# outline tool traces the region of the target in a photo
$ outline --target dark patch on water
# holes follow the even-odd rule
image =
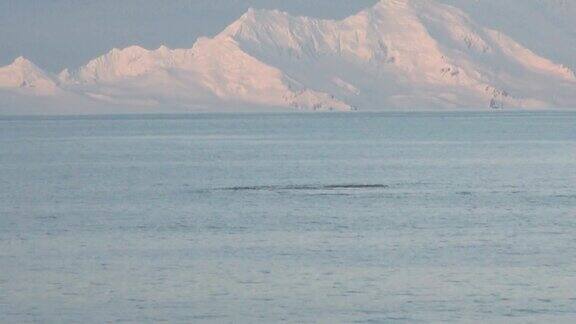
[[[216,190],[233,191],[267,191],[290,190],[332,190],[347,189],[351,190],[360,189],[385,189],[390,188],[390,186],[381,184],[341,184],[337,185],[290,185],[282,186],[278,185],[266,186],[242,186],[222,188]]]
[[[576,195],[568,195],[564,194],[560,194],[558,195],[554,195],[551,197],[556,198],[572,199],[576,199]]]
[[[353,194],[347,193],[343,193],[339,192],[341,193],[324,193],[310,194],[310,196],[321,197],[326,197],[343,196],[353,196]]]

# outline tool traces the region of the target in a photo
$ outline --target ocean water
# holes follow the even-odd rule
[[[576,113],[495,113],[453,113],[128,116],[41,118],[4,118],[0,120],[0,323],[126,322],[263,323],[516,322],[574,322],[576,316]]]

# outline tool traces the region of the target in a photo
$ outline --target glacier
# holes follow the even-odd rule
[[[165,46],[151,50],[136,46],[112,50],[71,71],[67,69],[56,75],[44,71],[22,57],[0,69],[0,114],[11,114],[174,112],[253,111],[454,110],[525,109],[565,109],[576,106],[576,79],[573,60],[575,47],[554,42],[572,43],[576,38],[564,13],[575,12],[574,6],[562,0],[491,1],[409,0],[381,0],[373,6],[342,20],[331,20],[295,16],[276,10],[257,10],[251,9],[213,38],[200,38],[190,49],[171,49]],[[530,39],[509,21],[533,21],[527,29],[537,35]],[[494,12],[505,12],[509,15],[495,15]]]

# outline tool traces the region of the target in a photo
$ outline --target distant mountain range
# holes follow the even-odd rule
[[[340,21],[291,16],[283,12],[266,10],[250,10],[214,38],[201,38],[189,49],[170,49],[163,46],[153,51],[136,46],[112,50],[74,71],[65,70],[56,76],[44,71],[25,58],[17,58],[12,64],[0,68],[0,114],[101,113],[215,111],[279,111],[288,109],[310,111],[492,109],[527,109],[576,108],[576,24],[570,15],[576,12],[575,2],[564,0],[458,0],[382,0],[374,6]]]

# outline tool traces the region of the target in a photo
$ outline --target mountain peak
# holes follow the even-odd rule
[[[15,59],[14,60],[11,65],[13,66],[26,67],[36,67],[34,63],[33,63],[29,60],[23,56],[20,56]]]
[[[163,44],[161,46],[160,45],[156,51],[163,53],[166,53],[171,51],[171,49]]]
[[[22,56],[18,56],[11,64],[0,68],[6,70],[10,70],[16,72],[31,75],[29,74],[45,75],[45,72],[28,59]]]
[[[123,49],[122,52],[129,53],[139,53],[148,52],[148,50],[138,45],[131,45],[133,46],[129,46]]]
[[[276,9],[258,9],[250,7],[242,17],[247,18],[255,18],[265,16],[276,16],[281,15],[285,16],[290,14],[283,11]]]
[[[57,92],[57,87],[52,78],[33,63],[22,56],[18,56],[10,65],[4,67],[0,67],[0,88],[11,90],[24,91],[21,93],[40,95],[51,95]]]
[[[218,35],[219,38],[235,35],[242,32],[243,30],[257,27],[268,26],[276,24],[280,21],[284,21],[288,18],[294,18],[287,13],[279,10],[257,9],[250,7],[247,11]]]

